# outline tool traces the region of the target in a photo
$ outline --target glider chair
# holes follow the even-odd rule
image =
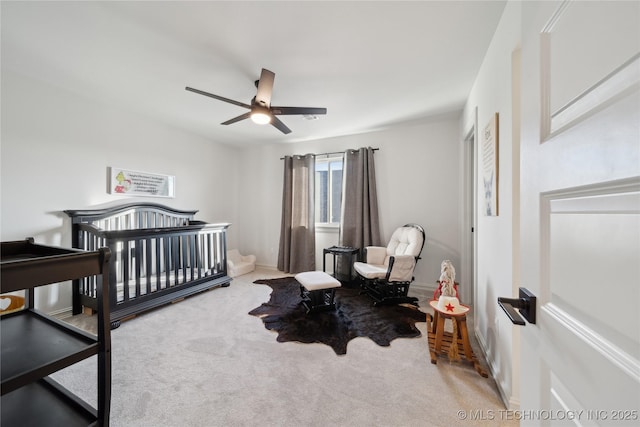
[[[423,248],[425,240],[425,230],[418,224],[407,224],[394,231],[387,247],[370,246],[365,248],[365,262],[355,262],[354,267],[364,292],[371,296],[374,301],[374,305],[406,303],[416,304],[418,299],[408,296],[409,285],[414,279],[413,275],[415,267]]]

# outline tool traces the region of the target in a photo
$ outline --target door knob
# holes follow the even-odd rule
[[[519,325],[526,325],[526,322],[523,320],[522,315],[531,324],[536,324],[536,296],[527,289],[520,286],[519,291],[519,298],[512,298],[498,297],[498,305],[502,308],[513,323]],[[519,313],[514,309],[518,309]]]

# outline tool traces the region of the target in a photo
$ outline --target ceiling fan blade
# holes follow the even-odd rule
[[[274,107],[276,106],[270,108],[272,115],[323,115],[327,113],[327,108],[302,107]]]
[[[245,119],[249,118],[251,114],[251,112],[248,112],[234,118],[228,120],[220,124],[224,125],[227,125],[232,124]]]
[[[271,124],[282,132],[282,133],[287,134],[291,133],[291,130],[281,121],[276,117],[272,116]]]
[[[250,109],[251,107],[250,105],[233,100],[206,92],[196,89],[189,87],[184,88],[189,91],[213,98],[222,101],[229,103],[246,108]]]
[[[269,107],[271,100],[274,81],[275,75],[273,72],[263,68],[261,74],[257,87],[257,93],[255,99],[256,103],[262,106]]]

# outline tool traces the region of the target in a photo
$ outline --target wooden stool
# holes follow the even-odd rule
[[[483,377],[488,377],[487,373],[480,365],[474,354],[470,344],[466,320],[466,313],[456,315],[443,313],[434,308],[433,320],[427,315],[428,342],[430,351],[431,363],[436,365],[438,355],[443,354],[448,355],[450,349],[454,339],[456,339],[459,347],[463,349],[463,355],[466,360],[470,362],[478,373]],[[445,322],[448,319],[457,321],[457,336],[454,338],[453,334],[444,330]]]

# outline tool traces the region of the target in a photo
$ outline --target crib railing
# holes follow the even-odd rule
[[[78,232],[81,233],[82,249],[93,250],[107,245],[113,252],[111,268],[117,286],[111,298],[115,304],[121,304],[139,297],[196,281],[214,278],[219,275],[226,275],[226,240],[225,235],[228,224],[208,224],[193,220],[188,226],[146,229],[111,231],[103,231],[90,224],[78,224]],[[94,299],[96,287],[93,280],[85,280],[80,283],[82,293]]]
[[[226,274],[226,231],[230,223],[210,224],[192,219],[194,211],[172,211],[173,215],[162,211],[162,205],[149,204],[142,209],[139,204],[119,208],[115,215],[113,209],[101,211],[66,211],[73,219],[73,246],[85,250],[95,250],[101,247],[109,247],[112,253],[110,265],[110,294],[111,320],[118,320],[146,309],[216,286],[227,286],[231,280]],[[73,314],[81,313],[83,307],[92,309],[96,301],[96,284],[94,278],[85,278],[74,282],[74,293]]]

